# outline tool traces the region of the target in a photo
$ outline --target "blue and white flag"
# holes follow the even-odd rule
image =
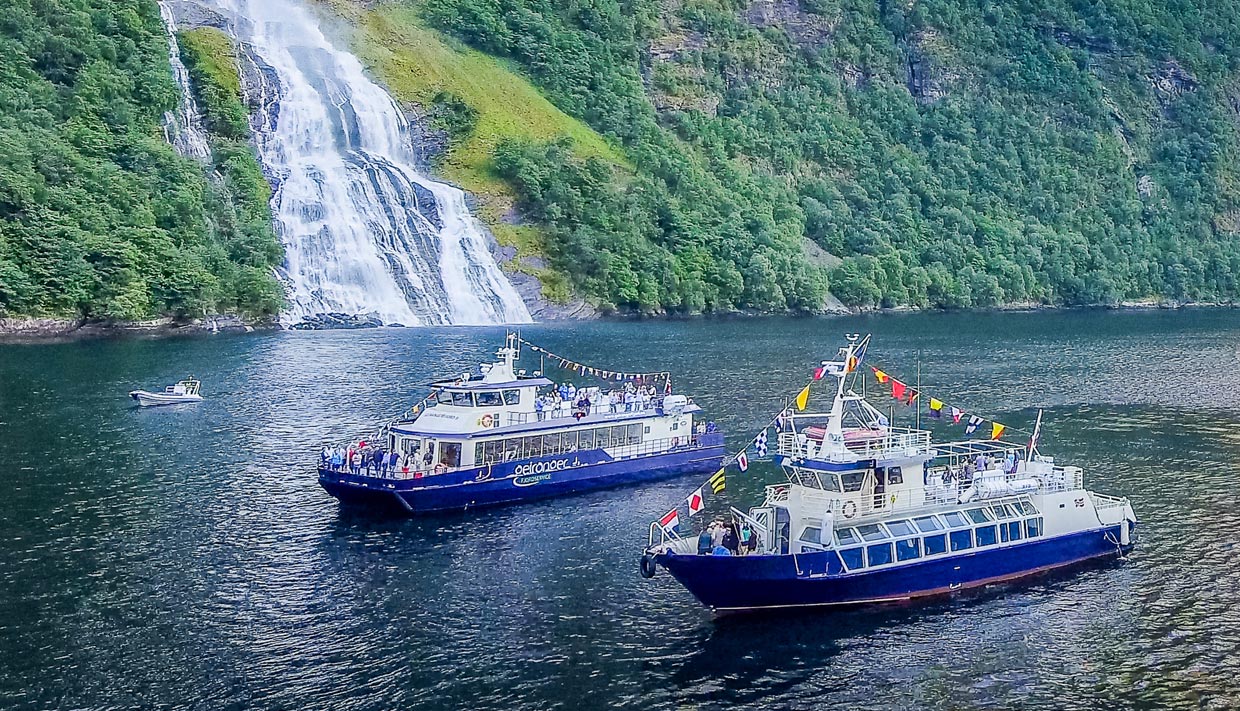
[[[764,429],[757,437],[755,441],[755,447],[756,453],[759,458],[763,458],[767,456],[768,452],[767,439],[767,431]]]
[[[970,417],[965,432],[966,435],[972,435],[976,430],[985,420],[979,416],[974,415]]]

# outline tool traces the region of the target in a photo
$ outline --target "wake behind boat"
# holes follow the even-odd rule
[[[613,389],[556,384],[539,374],[529,378],[515,369],[522,341],[511,335],[494,363],[481,366],[481,373],[435,382],[432,398],[411,409],[412,416],[386,425],[376,439],[338,447],[327,447],[320,453],[319,480],[324,489],[343,503],[416,513],[461,510],[557,496],[711,470],[719,465],[724,455],[723,436],[712,424],[699,420],[700,408],[684,395],[671,394],[670,374],[637,374],[606,371],[571,363],[573,371],[619,385]],[[656,391],[651,380],[663,380],[663,393]]]
[[[200,381],[190,378],[178,382],[173,385],[167,386],[163,392],[155,393],[143,390],[130,391],[129,396],[142,407],[200,402],[204,399],[200,395]]]
[[[663,566],[702,603],[717,612],[901,601],[999,582],[1088,561],[1125,556],[1135,546],[1136,515],[1127,499],[1087,491],[1081,468],[1061,465],[1036,451],[1041,415],[1027,446],[1000,441],[1007,428],[996,421],[978,432],[986,420],[928,397],[929,416],[979,438],[947,443],[932,443],[930,430],[895,427],[863,397],[845,387],[865,348],[853,339],[835,362],[824,362],[820,373],[837,379],[832,408],[820,415],[783,412],[774,422],[779,430],[776,460],[789,482],[767,487],[764,502],[744,512],[732,507],[730,524],[719,519],[702,536],[680,537],[677,509],[651,525],[651,540],[641,563],[645,578]],[[908,406],[918,401],[920,392],[879,369],[873,369],[879,384],[890,385],[893,398]],[[809,387],[797,398],[798,409],[805,409]],[[690,499],[690,516],[702,503]]]

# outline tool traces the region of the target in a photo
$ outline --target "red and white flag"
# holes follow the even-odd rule
[[[951,414],[954,424],[959,424],[962,417],[965,414],[963,410],[952,406],[951,410]]]
[[[702,488],[699,488],[687,498],[689,514],[690,517],[701,511],[704,505],[704,497]]]
[[[742,452],[737,456],[736,461],[737,465],[741,472],[744,472],[748,469],[749,465],[746,453]]]
[[[659,522],[663,529],[670,531],[676,529],[679,523],[678,514],[678,508],[670,511],[661,518]]]

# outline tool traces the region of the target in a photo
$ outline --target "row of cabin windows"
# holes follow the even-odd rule
[[[582,450],[619,447],[640,444],[645,430],[640,423],[549,434],[478,442],[475,447],[475,463],[484,464],[548,456]]]
[[[509,390],[468,392],[456,391],[441,391],[438,395],[438,403],[442,405],[452,405],[462,407],[496,407],[504,405],[518,405],[520,398],[520,389],[510,389]]]
[[[825,490],[846,493],[861,491],[867,472],[865,471],[854,471],[838,473],[820,472],[813,472],[806,470],[801,470],[801,477],[817,476],[819,487]],[[876,482],[880,482],[887,486],[903,484],[903,473],[900,466],[876,470]]]
[[[839,551],[842,560],[847,569],[851,570],[913,560],[923,557],[995,545],[999,543],[1039,537],[1043,534],[1043,520],[1040,516],[1022,520],[1015,520],[980,526],[974,529],[954,530],[932,535],[843,549]]]

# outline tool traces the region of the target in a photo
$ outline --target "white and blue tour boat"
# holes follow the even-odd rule
[[[1088,561],[1125,556],[1134,546],[1137,520],[1129,500],[1086,490],[1082,468],[1060,464],[1036,452],[1037,427],[1027,446],[988,439],[933,444],[929,430],[889,426],[887,417],[846,386],[858,352],[855,336],[836,361],[823,364],[824,373],[836,379],[830,412],[815,414],[783,412],[775,459],[789,481],[766,487],[764,502],[745,511],[731,508],[731,524],[754,542],[735,551],[711,547],[655,522],[642,562],[642,575],[652,577],[660,565],[705,605],[717,613],[770,609],[899,602],[1007,581]]]
[[[481,373],[432,382],[433,395],[404,418],[386,425],[378,437],[341,447],[325,447],[319,457],[320,486],[343,503],[391,509],[409,513],[456,511],[551,497],[711,470],[719,465],[725,453],[722,436],[713,425],[700,419],[701,408],[684,395],[656,391],[644,382],[636,388],[623,376],[616,391],[609,392],[600,387],[584,388],[564,402],[545,392],[555,390],[555,383],[538,373],[528,377],[516,369],[521,341],[511,334],[494,363],[481,366]]]

